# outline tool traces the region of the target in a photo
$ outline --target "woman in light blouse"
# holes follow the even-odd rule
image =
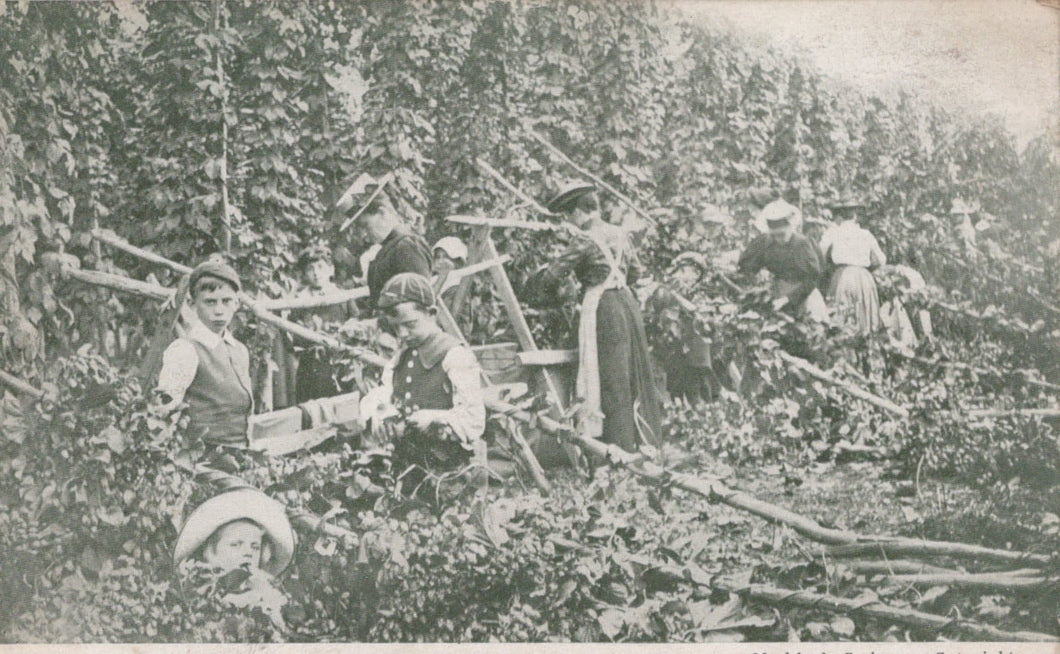
[[[844,322],[855,327],[858,333],[867,334],[880,328],[880,307],[875,280],[870,271],[886,264],[886,258],[874,236],[858,224],[859,211],[864,209],[864,204],[845,193],[840,199],[831,205],[833,216],[840,222],[822,235],[820,248],[826,262],[835,267],[830,280],[828,295],[830,302]]]

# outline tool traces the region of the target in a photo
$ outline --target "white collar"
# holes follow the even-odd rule
[[[208,349],[212,349],[221,343],[222,340],[230,344],[235,344],[235,338],[227,328],[220,334],[213,332],[204,324],[196,318],[191,326],[186,333],[184,337],[197,341],[203,345]]]

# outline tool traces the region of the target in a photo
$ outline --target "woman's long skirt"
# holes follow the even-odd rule
[[[881,324],[879,299],[874,278],[869,270],[860,266],[842,266],[833,273],[829,289],[829,296],[840,318],[844,323],[856,328],[859,333],[867,334],[878,329]]]
[[[630,452],[636,452],[642,442],[659,448],[661,441],[662,403],[655,381],[642,317],[638,303],[627,287],[606,289],[598,302],[596,327],[601,407],[604,416],[601,440],[617,445]]]

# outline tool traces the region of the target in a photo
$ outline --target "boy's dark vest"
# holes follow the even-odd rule
[[[205,441],[229,445],[245,445],[247,441],[248,419],[252,409],[251,384],[249,377],[249,352],[243,344],[230,344],[223,339],[215,348],[210,349],[196,339],[187,339],[195,348],[198,359],[196,374],[185,395],[185,401],[189,404],[190,429],[204,434]]]
[[[447,353],[452,349],[461,345],[459,340],[440,331],[419,348],[409,348],[402,352],[393,373],[393,391],[396,402],[404,405],[411,411],[422,409],[445,410],[453,408],[452,399],[452,384],[441,363]]]

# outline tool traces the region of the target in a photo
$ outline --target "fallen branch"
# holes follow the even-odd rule
[[[882,538],[869,541],[863,539],[859,542],[829,548],[828,553],[837,558],[865,556],[884,556],[888,557],[915,556],[946,556],[956,558],[980,559],[1008,563],[1018,563],[1032,565],[1045,565],[1051,560],[1049,556],[1024,552],[995,549],[961,543],[943,542],[912,539],[888,539]]]
[[[954,619],[929,613],[889,606],[879,601],[852,600],[808,591],[792,591],[759,584],[743,587],[719,583],[714,586],[738,594],[749,599],[777,605],[790,605],[843,613],[856,613],[897,624],[937,632],[952,628],[980,639],[997,641],[1044,642],[1056,641],[1057,637],[1053,635],[1027,631],[1004,631],[995,627],[968,620]]]
[[[1036,416],[1046,418],[1053,418],[1060,417],[1060,408],[1031,408],[1027,409],[981,409],[968,411],[968,417],[973,418],[999,417],[1010,416]]]
[[[794,591],[761,584],[742,586],[730,583],[723,578],[718,578],[695,565],[655,564],[644,556],[632,556],[674,582],[687,583],[712,589],[717,589],[736,594],[748,599],[774,605],[785,604],[847,614],[860,614],[887,622],[936,632],[948,629],[954,629],[981,639],[1000,641],[1047,642],[1058,640],[1055,635],[1025,631],[1010,632],[970,620],[953,619],[935,614],[893,607],[878,600],[869,601],[845,599],[826,594],[814,593],[810,591]],[[557,546],[584,554],[594,554],[595,550],[569,539],[550,535],[548,540]]]
[[[19,378],[5,371],[0,370],[0,382],[7,386],[13,390],[31,397],[38,400],[44,397],[44,392],[36,388]]]
[[[558,148],[535,130],[527,126],[526,128],[529,135],[557,157],[579,173],[592,180],[602,188],[608,191],[621,202],[631,209],[638,215],[652,225],[656,224],[655,219],[636,205],[632,200],[599,177],[577,164]]]
[[[880,397],[852,384],[838,379],[816,366],[805,360],[782,351],[780,355],[782,359],[819,380],[830,384],[852,396],[895,414],[906,419],[909,415],[908,410],[884,398]]]
[[[928,574],[898,574],[885,576],[884,581],[890,584],[927,586],[935,586],[944,585],[993,590],[1039,589],[1054,583],[1042,577],[1017,577],[999,573],[979,574],[945,573],[932,573]]]

